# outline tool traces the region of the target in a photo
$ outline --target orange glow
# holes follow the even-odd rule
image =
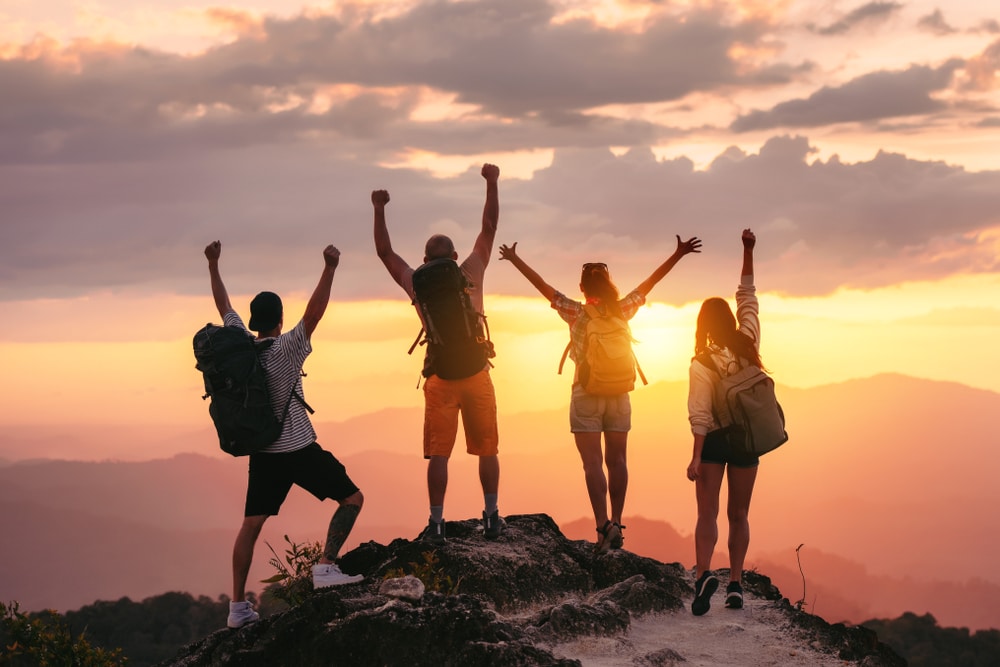
[[[0,361],[6,369],[0,423],[204,423],[201,382],[191,352],[191,337],[202,322],[219,320],[208,298],[104,295],[75,300],[16,302],[6,305],[18,326],[0,345]],[[761,294],[764,361],[781,385],[807,387],[892,372],[1000,391],[1000,381],[967,360],[968,350],[991,351],[1000,332],[1000,314],[993,302],[1000,291],[1000,277],[982,276],[903,285],[872,291],[843,290],[825,298],[795,299]],[[336,421],[394,406],[421,406],[419,353],[406,354],[419,328],[410,306],[403,301],[333,302],[314,337],[314,353],[306,363],[306,390],[323,421]],[[498,354],[493,372],[502,414],[560,408],[568,403],[572,362],[560,377],[556,371],[568,337],[567,327],[540,297],[487,296],[489,323]],[[686,382],[698,302],[677,306],[654,302],[642,308],[632,321],[638,358],[650,382]],[[303,295],[286,296],[287,312],[301,313],[305,302]],[[995,353],[987,352],[981,363],[996,362]],[[55,321],[74,322],[72,327],[51,325]],[[246,295],[234,299],[234,303],[247,303]]]

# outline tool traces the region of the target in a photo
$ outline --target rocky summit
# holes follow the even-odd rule
[[[622,549],[596,556],[589,542],[568,540],[547,514],[508,516],[506,531],[496,540],[485,540],[479,520],[447,522],[447,543],[439,546],[397,538],[388,545],[369,542],[343,555],[339,565],[345,573],[366,575],[364,582],[314,591],[301,605],[237,630],[223,629],[183,649],[174,659],[161,664],[175,667],[244,666],[455,666],[567,666],[584,664],[559,649],[568,642],[593,637],[627,637],[633,620],[685,610],[693,596],[693,577],[679,564],[665,564]],[[766,577],[749,571],[743,579],[747,595],[774,609],[792,645],[844,662],[872,667],[907,664],[865,628],[832,624],[792,607]],[[664,636],[661,647],[630,659],[633,664],[666,666],[685,663],[688,659]]]

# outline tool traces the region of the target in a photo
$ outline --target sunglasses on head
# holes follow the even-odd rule
[[[606,263],[584,263],[582,267],[583,271],[592,271],[597,270],[607,272],[608,268]]]

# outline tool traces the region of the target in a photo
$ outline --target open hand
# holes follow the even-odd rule
[[[686,241],[682,241],[679,235],[676,235],[677,243],[677,247],[676,252],[682,256],[691,253],[700,253],[700,249],[702,242],[698,237],[692,237]]]
[[[512,246],[508,246],[502,243],[499,249],[500,253],[500,259],[505,260],[512,261],[517,258],[516,251],[517,241]]]

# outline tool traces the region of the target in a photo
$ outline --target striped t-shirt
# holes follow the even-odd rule
[[[273,343],[260,354],[261,363],[266,372],[268,390],[276,417],[281,419],[286,404],[294,389],[303,399],[302,370],[305,359],[311,352],[311,342],[305,331],[304,323],[300,321],[293,329],[273,339]],[[299,400],[292,398],[280,437],[272,444],[262,449],[261,453],[283,453],[299,450],[315,442],[316,435],[306,410]],[[224,316],[224,325],[247,329],[237,312],[230,311]]]

